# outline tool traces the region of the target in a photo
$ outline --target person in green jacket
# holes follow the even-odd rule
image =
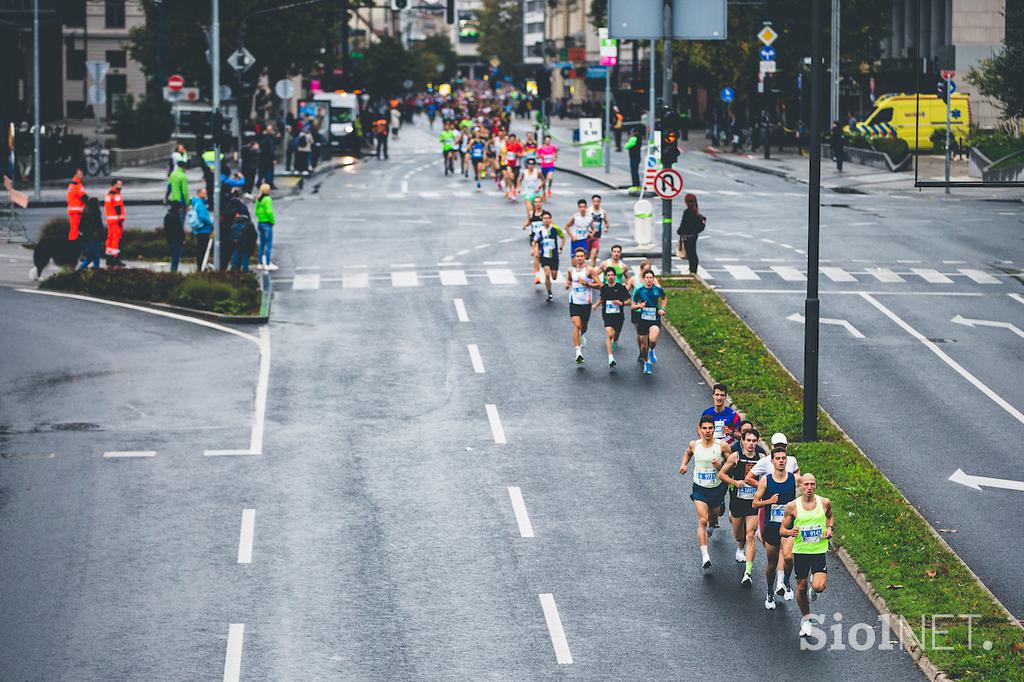
[[[168,178],[167,193],[166,191],[165,200],[178,205],[180,216],[183,219],[185,209],[189,203],[188,182],[185,170],[186,162],[179,159],[175,168]]]
[[[642,146],[640,143],[640,136],[643,130],[638,127],[634,127],[631,131],[631,135],[623,147],[628,151],[632,186],[629,189],[629,191],[639,191],[640,187],[639,167],[641,158]]]
[[[275,222],[272,199],[270,195],[270,187],[269,183],[263,183],[259,189],[259,195],[255,201],[254,210],[257,223],[259,239],[258,252],[258,262],[255,269],[261,270],[276,271],[279,267],[271,262],[272,235]]]

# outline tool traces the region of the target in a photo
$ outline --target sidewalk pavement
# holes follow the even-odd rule
[[[690,139],[680,143],[684,161],[689,154],[699,154],[712,161],[778,177],[800,184],[807,184],[810,178],[809,157],[788,151],[780,153],[772,149],[770,159],[764,159],[762,153],[755,154],[748,152],[735,153],[708,145],[702,130],[691,131]],[[920,190],[914,187],[914,170],[895,173],[847,162],[842,173],[837,172],[833,161],[823,156],[820,175],[822,188],[840,193],[885,194],[925,191],[936,192],[935,188]],[[557,170],[585,178],[613,189],[625,189],[631,185],[627,153],[611,151],[610,173],[605,173],[603,168],[581,168],[579,164],[579,145],[571,142],[577,121],[553,119],[551,130],[560,151],[560,161],[556,166]],[[1024,202],[1024,193],[1015,188],[961,188],[953,187],[951,191],[957,196],[969,199]],[[919,158],[919,177],[923,180],[944,180],[944,161],[941,157],[924,156]],[[977,180],[967,177],[967,162],[954,162],[950,180],[957,181]]]

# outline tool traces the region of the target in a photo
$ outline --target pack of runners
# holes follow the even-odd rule
[[[813,474],[801,471],[796,458],[787,454],[788,440],[783,432],[771,435],[769,455],[760,444],[760,434],[751,423],[726,404],[727,386],[717,383],[713,388],[713,404],[697,420],[697,438],[688,443],[679,468],[680,475],[692,474],[691,496],[697,517],[697,541],[703,569],[707,571],[713,568],[707,545],[725,512],[726,496],[736,549],[735,562],[744,566],[740,583],[743,588],[753,587],[752,573],[758,540],[763,545],[765,554],[766,610],[775,610],[779,597],[784,602],[796,599],[801,615],[800,637],[810,636],[809,603],[827,588],[826,552],[836,524],[829,499],[816,494],[816,479]],[[796,590],[792,589],[790,578],[795,575],[797,583]]]

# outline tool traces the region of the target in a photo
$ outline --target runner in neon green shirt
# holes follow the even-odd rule
[[[832,511],[830,499],[815,495],[816,480],[813,474],[803,473],[799,485],[803,494],[786,505],[780,535],[793,538],[794,574],[797,579],[797,590],[796,599],[802,615],[802,620],[799,634],[801,638],[810,636],[814,633],[809,617],[809,596],[811,601],[826,589],[827,576],[826,557],[829,539],[833,536],[835,520]],[[810,593],[808,596],[808,579],[810,575]]]
[[[442,152],[446,176],[455,173],[454,167],[455,133],[453,123],[447,120],[444,125],[444,129],[440,134],[439,139],[442,145]]]

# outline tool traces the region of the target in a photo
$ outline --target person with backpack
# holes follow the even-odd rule
[[[271,256],[272,238],[275,219],[269,184],[265,183],[259,187],[260,193],[254,204],[254,211],[257,223],[259,241],[257,255],[257,261],[256,270],[276,271],[279,267],[271,262]]]
[[[698,235],[705,229],[706,217],[699,212],[697,198],[693,193],[687,193],[684,198],[686,208],[682,216],[677,232],[679,239],[678,251],[684,252],[689,264],[689,271],[691,275],[696,275],[699,263],[696,246]],[[683,257],[681,252],[679,257]]]
[[[195,256],[197,271],[201,271],[213,230],[212,219],[206,202],[207,192],[205,187],[200,187],[197,191],[196,196],[192,197],[186,219],[186,223],[191,231],[195,240],[196,246]]]
[[[171,256],[170,269],[172,273],[177,272],[179,267],[185,235],[181,214],[181,206],[176,202],[172,202],[169,206],[163,220],[164,235]]]
[[[104,242],[106,238],[106,234],[103,223],[103,216],[97,197],[90,197],[86,200],[80,223],[80,235],[82,240],[83,254],[77,270],[85,270],[88,266],[95,270],[100,268],[100,259]]]
[[[388,160],[388,120],[382,115],[378,115],[373,122],[373,130],[376,141],[376,158],[380,160],[382,151],[384,160]]]

